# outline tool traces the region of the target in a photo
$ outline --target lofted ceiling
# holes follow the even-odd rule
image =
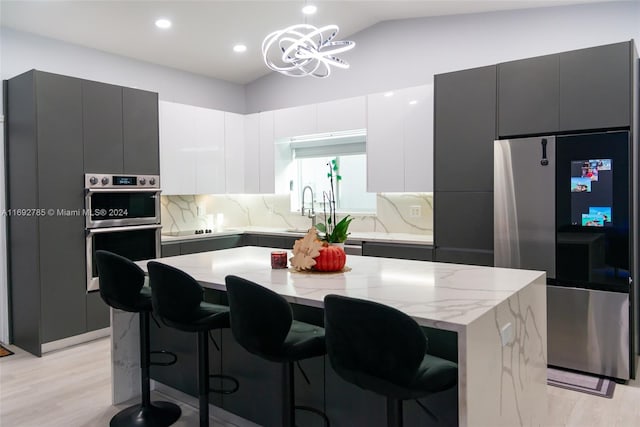
[[[396,1],[323,0],[275,1],[260,0],[254,1],[235,0],[231,1],[162,1],[146,0],[60,1],[0,0],[0,22],[2,26],[148,62],[240,84],[246,84],[270,72],[263,63],[260,50],[263,38],[271,32],[291,25],[306,22],[301,10],[306,3],[318,5],[317,14],[305,18],[307,23],[318,26],[337,24],[340,28],[338,39],[344,39],[381,21],[411,18],[596,2],[601,0],[502,0],[495,1],[465,0],[432,1],[428,0]],[[153,23],[160,17],[169,18],[173,24],[169,30],[159,30]],[[231,49],[235,43],[244,43],[248,49],[241,55]],[[344,59],[349,60],[346,52]]]

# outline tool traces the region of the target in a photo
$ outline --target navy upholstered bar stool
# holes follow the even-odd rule
[[[151,427],[160,427],[172,425],[182,414],[179,406],[169,402],[158,401],[150,402],[150,382],[149,369],[151,365],[150,356],[149,343],[149,317],[152,310],[152,301],[150,288],[144,286],[145,275],[142,269],[125,257],[106,251],[97,250],[96,258],[100,287],[100,294],[105,303],[114,308],[130,312],[139,313],[140,329],[140,362],[141,368],[142,402],[121,411],[110,420],[110,427],[146,426]],[[175,358],[173,362],[156,364],[165,366],[175,363]]]
[[[197,332],[199,413],[200,427],[209,426],[209,401],[208,396],[210,391],[226,394],[235,392],[238,388],[238,382],[233,377],[222,375],[209,375],[209,368],[208,331],[229,327],[229,307],[204,302],[204,290],[196,280],[184,271],[155,261],[151,261],[147,264],[152,292],[153,310],[159,315],[163,323],[170,327],[186,332]],[[209,377],[221,378],[233,382],[234,386],[227,390],[214,390],[209,387]]]
[[[417,399],[448,389],[456,385],[458,369],[456,363],[427,354],[427,340],[420,327],[411,317],[391,307],[373,302],[364,300],[334,295],[329,295],[324,298],[326,340],[327,350],[331,365],[337,374],[346,381],[362,388],[386,397],[387,401],[387,427],[401,427],[403,423],[402,404],[404,400]],[[420,404],[431,417],[436,418],[427,408]]]
[[[295,410],[306,410],[322,417],[326,426],[330,425],[328,418],[324,413],[314,408],[295,405],[294,372],[294,363],[301,360],[325,355],[324,328],[294,320],[292,310],[288,302],[280,295],[253,282],[236,276],[230,275],[225,278],[230,310],[232,334],[237,342],[249,352],[264,359],[281,364],[283,368],[282,407],[282,427],[295,427]]]

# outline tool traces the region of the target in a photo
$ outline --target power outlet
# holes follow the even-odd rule
[[[514,339],[514,332],[512,324],[509,322],[501,328],[500,333],[501,343],[503,347],[508,345],[512,343]]]
[[[421,206],[417,205],[412,205],[414,206],[410,206],[409,211],[409,216],[414,218],[419,217],[421,217]]]

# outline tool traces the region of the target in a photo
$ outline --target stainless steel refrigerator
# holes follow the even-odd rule
[[[547,271],[548,364],[628,380],[634,368],[632,337],[633,333],[631,284],[632,280],[632,204],[629,141],[629,132],[623,131],[575,135],[535,137],[494,141],[494,266]]]

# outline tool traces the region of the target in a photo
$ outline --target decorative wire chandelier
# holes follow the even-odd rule
[[[275,31],[266,36],[262,44],[263,59],[268,68],[288,76],[297,77],[304,77],[309,75],[319,78],[327,78],[331,73],[331,65],[339,68],[348,69],[350,64],[334,55],[353,49],[356,43],[352,41],[333,41],[339,30],[338,25],[329,25],[319,28],[305,23],[291,26],[281,30]]]

